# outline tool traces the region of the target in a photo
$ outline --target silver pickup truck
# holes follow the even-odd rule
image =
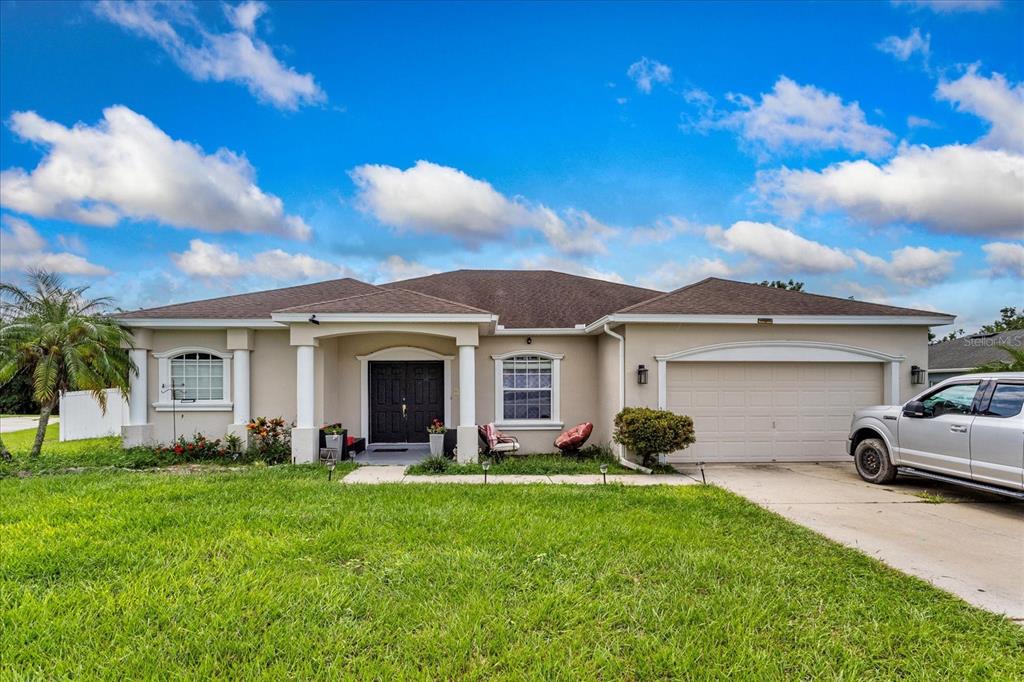
[[[861,479],[879,484],[892,482],[898,473],[934,479],[1021,499],[1024,493],[1024,372],[972,374],[953,377],[931,387],[902,406],[878,406],[861,409],[854,414],[847,447]]]

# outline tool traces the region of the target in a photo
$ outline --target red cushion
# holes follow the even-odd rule
[[[593,431],[593,424],[589,422],[585,422],[561,434],[554,442],[555,447],[562,450],[569,449],[574,449],[585,443]]]
[[[346,441],[346,445],[350,446],[354,444],[356,440],[356,436],[347,436]]]

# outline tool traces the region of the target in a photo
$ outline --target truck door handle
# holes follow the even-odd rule
[[[968,429],[966,425],[950,425],[950,432],[962,433],[966,433]]]

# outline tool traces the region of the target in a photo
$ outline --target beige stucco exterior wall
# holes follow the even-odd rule
[[[658,383],[656,355],[722,343],[766,340],[814,341],[840,344],[878,351],[891,355],[907,357],[902,363],[899,377],[901,400],[907,400],[923,387],[911,385],[910,368],[913,364],[927,369],[927,326],[745,325],[723,324],[719,325],[673,325],[627,324],[625,376],[630,377],[640,363],[649,367],[649,383],[641,387],[634,381],[626,381],[626,405],[657,407],[658,397]]]
[[[185,411],[176,412],[166,411],[157,411],[152,405],[162,399],[169,399],[168,395],[161,396],[161,389],[159,377],[159,360],[152,354],[169,351],[177,348],[192,347],[208,348],[220,352],[227,352],[225,330],[159,330],[152,333],[152,346],[148,361],[148,411],[150,423],[154,425],[154,438],[161,443],[171,443],[174,434],[190,436],[196,433],[202,433],[218,437],[224,434],[232,418],[232,411],[199,412]]]
[[[476,413],[478,424],[501,420],[495,418],[495,362],[491,356],[521,350],[524,354],[539,351],[565,355],[560,364],[560,417],[565,426],[534,430],[503,428],[502,430],[518,438],[523,452],[550,452],[554,450],[553,441],[561,431],[584,421],[595,422],[595,432],[598,428],[598,416],[597,339],[591,336],[532,336],[532,344],[527,344],[525,336],[497,336],[481,337],[476,359]],[[597,443],[606,441],[608,436],[595,433],[590,442]]]
[[[290,423],[296,418],[296,351],[289,343],[289,334],[287,329],[280,330],[257,330],[254,334],[253,348],[250,357],[250,395],[252,416],[282,417]]]

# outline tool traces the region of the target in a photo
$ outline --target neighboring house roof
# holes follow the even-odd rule
[[[176,304],[117,314],[117,319],[202,319],[206,318],[245,319],[269,318],[273,311],[286,307],[342,298],[378,290],[375,286],[350,278],[346,278],[317,283],[235,295],[184,303]]]
[[[929,345],[929,371],[940,371],[944,369],[963,370],[969,369],[997,360],[1010,361],[1010,355],[997,346],[1001,345],[1024,349],[1024,330],[1014,330],[993,334],[976,334]]]
[[[660,295],[659,291],[591,278],[551,271],[479,270],[458,270],[381,285],[413,290],[485,309],[499,316],[499,324],[506,328],[569,328],[590,323],[618,309]]]
[[[701,281],[621,309],[616,313],[631,314],[741,315],[894,316],[921,316],[933,318],[944,313],[890,306],[837,297],[826,296],[716,278],[708,278]]]
[[[281,313],[348,313],[389,314],[489,314],[489,311],[409,290],[376,288],[377,290],[348,297],[280,309],[274,312]]]
[[[498,315],[498,324],[507,329],[569,329],[598,322],[610,315],[703,315],[915,317],[929,317],[931,322],[943,314],[785,290],[715,278],[710,278],[669,293],[553,271],[459,270],[377,286],[349,278],[165,306],[117,314],[119,320],[271,320],[272,313],[471,315]]]

